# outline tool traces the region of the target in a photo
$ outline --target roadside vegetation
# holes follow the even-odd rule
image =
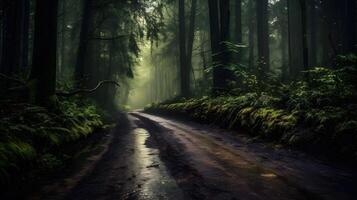
[[[227,128],[237,130],[245,129],[253,136],[257,136],[293,147],[315,152],[321,154],[332,156],[339,159],[357,159],[357,106],[356,102],[357,76],[357,56],[338,56],[335,69],[319,67],[303,72],[303,77],[299,80],[286,84],[271,77],[259,80],[256,76],[248,71],[242,70],[235,71],[238,82],[232,82],[233,91],[219,96],[207,96],[200,98],[185,99],[183,98],[152,105],[146,108],[147,112],[166,114],[177,114],[188,116],[200,122],[214,124]]]
[[[98,110],[94,104],[89,102],[85,103],[80,103],[79,99],[73,98],[72,99],[60,101],[56,110],[51,110],[44,107],[23,103],[9,103],[1,102],[0,109],[0,177],[1,185],[20,185],[30,180],[35,180],[42,176],[47,176],[65,167],[68,161],[71,161],[76,152],[74,147],[81,141],[85,140],[95,133],[100,133],[105,127],[102,111]]]

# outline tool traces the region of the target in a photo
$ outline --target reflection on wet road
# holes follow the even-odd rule
[[[159,148],[170,149],[168,157],[174,157],[174,163],[168,166],[177,165],[171,170],[181,187],[186,189],[185,193],[197,199],[262,199],[280,200],[285,199],[289,200],[318,199],[357,199],[357,175],[352,169],[340,169],[301,154],[282,149],[275,149],[263,144],[250,144],[244,141],[244,138],[236,137],[224,130],[189,122],[182,122],[177,120],[140,113],[131,113],[146,123],[148,127],[157,126],[152,131],[159,143]],[[181,163],[182,167],[177,167]]]
[[[140,188],[137,192],[137,199],[184,199],[182,194],[175,182],[169,175],[165,166],[162,162],[159,157],[159,151],[156,147],[156,143],[150,136],[147,130],[140,128],[135,128],[132,133],[135,141],[134,144],[135,149],[133,165],[132,167],[136,168],[137,173],[135,178],[138,186]]]
[[[154,200],[189,199],[189,197],[184,197],[182,190],[177,185],[175,180],[170,176],[164,163],[160,160],[159,153],[156,142],[145,129],[139,128],[136,124],[141,122],[133,117],[126,117],[119,122],[120,126],[113,130],[110,141],[103,156],[93,156],[92,160],[96,160],[95,164],[91,170],[85,170],[88,172],[80,178],[77,174],[73,177],[69,177],[59,183],[54,184],[55,187],[47,187],[52,189],[44,190],[42,196],[29,199],[34,199],[55,200],[59,199],[72,200]],[[90,168],[85,165],[84,168]]]

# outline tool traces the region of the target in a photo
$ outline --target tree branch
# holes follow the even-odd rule
[[[117,86],[118,87],[120,87],[119,83],[118,83],[115,81],[108,80],[104,80],[104,81],[99,82],[95,88],[91,89],[79,89],[68,93],[64,92],[57,92],[56,95],[59,96],[66,97],[70,97],[78,94],[85,93],[93,93],[104,85],[107,84],[113,84]]]
[[[127,35],[117,35],[119,36],[111,37],[94,37],[88,38],[91,40],[102,40],[107,41],[120,39],[129,36]]]

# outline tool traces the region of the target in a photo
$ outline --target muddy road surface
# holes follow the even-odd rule
[[[351,168],[336,166],[314,159],[301,153],[279,148],[260,142],[253,142],[247,137],[210,126],[137,112],[133,112],[120,122],[120,126],[113,130],[102,145],[102,151],[88,158],[90,162],[80,170],[77,174],[42,188],[40,195],[35,195],[29,199],[51,199],[102,200],[120,199],[158,200],[162,199],[175,200],[197,199],[228,200],[236,199],[249,200],[318,200],[322,199],[331,200],[357,200],[357,172]]]

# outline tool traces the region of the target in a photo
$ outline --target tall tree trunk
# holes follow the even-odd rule
[[[190,96],[190,71],[188,67],[187,61],[186,36],[185,12],[185,0],[179,0],[179,43],[180,61],[181,87],[181,95],[185,97]]]
[[[306,1],[304,0],[300,0],[301,16],[302,37],[303,47],[303,58],[304,70],[307,70],[308,68],[309,62],[308,58],[309,54],[308,47],[308,41],[307,24],[307,8]]]
[[[67,14],[66,5],[66,0],[62,0],[61,3],[61,13],[62,11],[61,21],[60,26],[61,24],[60,41],[59,45],[60,47],[58,64],[57,73],[59,78],[61,78],[64,70],[65,61],[65,57],[66,51],[65,53],[66,35],[66,18]]]
[[[230,52],[226,43],[230,41],[230,0],[220,0],[220,46],[221,53],[220,60],[224,67],[230,64]],[[225,74],[226,77],[228,76],[230,74]],[[225,70],[225,73],[229,72]]]
[[[289,71],[290,77],[294,79],[297,78],[304,69],[304,55],[303,51],[304,47],[303,34],[303,30],[302,26],[303,22],[301,14],[302,14],[301,9],[301,7],[300,0],[288,0],[288,23],[289,27],[288,32],[289,30],[289,63],[290,67]]]
[[[206,81],[208,80],[207,75],[207,61],[205,51],[205,43],[204,45],[205,38],[205,34],[204,32],[200,32],[200,54],[202,62],[203,76],[203,80]]]
[[[242,33],[242,1],[240,0],[236,0],[235,3],[235,19],[234,23],[235,23],[234,39],[235,43],[240,44],[242,44],[243,40]],[[242,62],[241,61],[242,54],[241,52],[243,51],[239,51],[237,56],[235,57],[235,61],[238,63]]]
[[[191,0],[191,6],[190,17],[190,21],[188,33],[187,50],[187,61],[188,69],[186,70],[190,71],[193,70],[192,59],[193,47],[195,35],[195,27],[197,4],[197,0]],[[193,75],[194,77],[194,74]]]
[[[210,25],[211,41],[212,61],[214,66],[213,69],[213,83],[212,92],[214,95],[218,95],[228,89],[228,79],[232,76],[229,70],[224,67],[229,64],[230,60],[230,54],[228,50],[227,46],[225,42],[229,41],[229,20],[230,14],[229,5],[229,0],[223,0],[219,1],[213,0],[208,0],[209,7]]]
[[[209,6],[210,29],[211,44],[212,58],[213,65],[217,65],[219,61],[219,56],[218,56],[220,52],[219,47],[220,47],[219,42],[220,44],[220,25],[219,18],[218,5],[218,1],[216,0],[208,0]]]
[[[23,5],[21,1],[18,0],[14,1],[7,1],[4,7],[4,19],[3,30],[4,28],[3,37],[3,45],[1,69],[1,73],[11,76],[20,69],[21,59],[21,52],[22,25],[21,27],[22,21],[22,17]]]
[[[279,26],[281,37],[280,43],[281,57],[281,73],[282,71],[281,78],[283,82],[284,82],[288,80],[288,69],[289,65],[288,46],[288,38],[287,25],[288,23],[286,19],[287,15],[286,11],[285,13],[286,8],[286,4],[287,0],[285,0],[280,2],[278,22],[279,22]]]
[[[308,16],[309,20],[308,19],[309,35],[309,65],[312,66],[316,66],[317,64],[317,51],[318,53],[317,44],[317,33],[318,29],[316,9],[316,5],[315,1],[309,1],[309,12]]]
[[[37,0],[36,4],[35,27],[34,39],[33,62],[32,69],[30,77],[30,82],[31,86],[34,93],[32,95],[34,103],[47,106],[51,106],[55,95],[56,81],[56,57],[57,35],[57,0]]]
[[[92,8],[93,0],[84,0],[84,2],[82,14],[82,20],[80,34],[79,48],[78,49],[77,59],[75,71],[75,78],[77,86],[78,87],[82,87],[85,77],[85,62],[86,54],[88,50],[88,45],[90,34],[90,28],[92,17]]]
[[[269,35],[268,14],[268,0],[261,0],[256,2],[257,14],[257,39],[258,49],[259,67],[260,75],[265,75],[269,70],[270,61],[269,42]]]
[[[332,62],[332,58],[334,54],[334,48],[331,42],[333,38],[332,35],[334,35],[332,29],[336,29],[335,24],[332,20],[334,11],[333,7],[335,7],[333,1],[317,1],[318,7],[322,8],[321,9],[320,16],[319,15],[320,20],[319,27],[320,30],[319,35],[319,41],[320,45],[321,53],[319,61],[323,66],[331,66]]]
[[[22,5],[21,28],[21,34],[22,32],[21,41],[21,60],[20,65],[22,69],[27,69],[29,68],[28,63],[29,43],[29,33],[30,13],[30,0],[22,0]]]
[[[357,53],[357,43],[356,22],[356,4],[357,4],[355,0],[341,0],[343,1],[339,2],[341,4],[342,8],[340,12],[342,16],[341,17],[342,35],[342,43],[341,41],[342,47],[342,54]]]
[[[249,65],[250,69],[253,69],[255,64],[255,58],[254,54],[255,48],[255,39],[256,25],[255,16],[253,11],[254,9],[254,5],[253,1],[249,1],[248,4],[248,9],[250,10],[249,19],[249,33],[248,37],[249,49]]]

